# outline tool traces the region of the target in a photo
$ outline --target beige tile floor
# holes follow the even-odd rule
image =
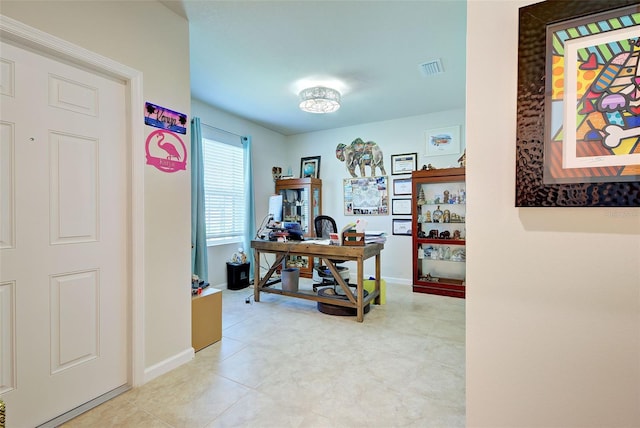
[[[263,293],[260,303],[245,304],[245,297],[252,295],[252,289],[223,291],[223,339],[197,353],[192,361],[138,388],[133,389],[66,423],[64,427],[417,427],[465,427],[465,300],[413,293],[409,285],[387,284],[387,304],[373,307],[360,324],[353,317],[328,316],[316,310],[316,302]],[[301,280],[301,288],[311,285]]]

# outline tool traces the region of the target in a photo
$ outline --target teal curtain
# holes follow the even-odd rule
[[[208,265],[206,233],[204,193],[204,174],[201,123],[200,119],[196,117],[191,121],[191,236],[192,248],[191,255],[192,273],[196,275],[202,280],[209,282],[208,277]]]
[[[253,177],[252,157],[251,138],[250,136],[241,137],[244,150],[246,194],[246,204],[245,233],[243,247],[247,256],[247,259],[250,263],[250,279],[254,279],[254,267],[255,267],[253,251],[251,247],[251,241],[254,237],[256,232]]]

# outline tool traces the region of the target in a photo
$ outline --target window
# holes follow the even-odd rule
[[[244,151],[239,139],[237,143],[227,143],[203,137],[203,151],[206,235],[208,245],[219,245],[243,241],[245,225],[245,214]]]

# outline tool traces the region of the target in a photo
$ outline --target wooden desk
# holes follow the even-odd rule
[[[334,305],[356,308],[356,320],[362,323],[364,316],[364,307],[372,301],[376,304],[380,304],[380,253],[385,245],[379,243],[369,244],[362,246],[340,246],[315,244],[311,241],[294,241],[282,242],[259,240],[253,240],[250,245],[254,249],[255,265],[260,267],[260,253],[271,253],[276,255],[275,260],[264,277],[257,280],[254,289],[254,298],[257,303],[260,299],[260,292],[272,293],[307,299]],[[312,261],[314,257],[320,258],[329,269],[349,300],[322,297],[314,293],[301,291],[295,292],[284,291],[280,289],[272,288],[266,285],[273,274],[282,264],[285,257],[293,255],[309,256]],[[330,260],[348,260],[357,262],[357,286],[355,295],[339,274],[335,264]],[[363,277],[364,260],[375,256],[375,275],[376,281],[375,290],[364,298]],[[258,279],[261,274],[259,269],[254,274]]]

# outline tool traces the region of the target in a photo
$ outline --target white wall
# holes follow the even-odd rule
[[[514,208],[518,25],[518,7],[533,2],[472,0],[468,2],[467,67],[467,215],[467,424],[471,427],[600,427],[640,426],[640,208]]]
[[[103,1],[81,2],[57,1],[2,1],[2,14],[143,72],[144,100],[190,115],[189,38],[187,22],[157,2],[121,2]],[[163,173],[151,166],[144,166],[145,250],[144,318],[145,326],[144,341],[145,367],[148,377],[153,368],[181,355],[188,355],[191,349],[190,284],[190,184],[189,171]],[[144,150],[144,141],[138,141],[138,150]],[[188,147],[188,135],[183,138]],[[153,128],[145,127],[148,134]]]
[[[393,196],[393,178],[410,177],[409,175],[391,175],[391,154],[418,153],[418,168],[429,163],[438,168],[458,165],[457,160],[460,155],[426,157],[426,130],[458,125],[461,129],[461,150],[464,150],[465,132],[464,127],[465,111],[461,109],[378,122],[364,123],[360,125],[291,136],[286,140],[289,148],[286,160],[280,164],[285,172],[290,164],[296,177],[300,174],[300,157],[321,156],[320,172],[323,188],[322,210],[324,214],[334,217],[340,229],[347,224],[361,218],[367,220],[369,230],[383,230],[387,232],[387,240],[381,259],[381,276],[391,282],[411,284],[412,278],[412,260],[411,237],[392,235],[392,218],[410,218],[410,216],[362,216],[344,215],[343,179],[351,177],[344,164],[335,155],[336,146],[341,143],[348,145],[358,137],[366,141],[375,141],[383,151],[385,168],[390,189],[389,198],[410,198],[410,196]],[[365,276],[375,276],[374,260],[367,260],[365,264]],[[352,272],[355,272],[355,263],[350,266]],[[368,166],[365,174],[371,174]]]
[[[285,137],[278,133],[246,120],[212,107],[196,99],[192,99],[191,107],[193,116],[200,117],[202,123],[242,136],[252,136],[252,161],[253,165],[256,220],[256,227],[258,227],[268,211],[268,196],[274,193],[275,189],[270,167],[278,164],[279,160],[288,150],[284,143]],[[227,279],[226,274],[226,263],[242,244],[238,243],[218,246],[208,248],[208,258],[209,274],[208,281],[214,286],[225,288]]]

